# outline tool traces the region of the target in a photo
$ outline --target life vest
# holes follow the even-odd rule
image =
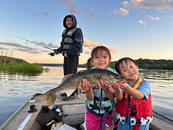
[[[144,99],[144,98],[139,100],[134,98],[131,96],[126,92],[124,92],[123,95],[123,99],[121,100],[117,100],[116,110],[117,112],[117,119],[118,119],[123,123],[125,123],[126,119],[126,114],[129,115],[130,115],[130,122],[131,126],[134,125],[135,125],[134,129],[137,130],[139,130],[140,126],[141,125],[145,125],[149,124],[152,120],[153,119],[152,114],[152,109],[151,96],[151,92],[148,98],[148,100]],[[143,79],[141,78],[140,77],[138,81],[133,88],[136,89],[138,89],[141,85],[142,82],[146,80]],[[128,107],[128,99],[130,99],[130,104]]]
[[[114,102],[114,100],[109,100],[111,99],[107,98],[105,94],[101,88],[98,88],[94,87],[93,90],[94,95],[94,99],[91,101],[90,101],[86,98],[85,97],[85,102],[86,108],[89,112],[95,115],[103,117],[102,120],[102,130],[105,130],[106,119],[109,114],[112,113],[112,102]],[[107,66],[107,70],[109,70],[113,72],[115,71],[112,68],[108,67]],[[90,68],[92,69],[96,68],[94,67]]]
[[[60,54],[62,52],[66,52],[70,50],[73,46],[75,43],[74,39],[72,38],[73,34],[76,30],[77,29],[81,29],[76,27],[70,30],[66,33],[67,28],[66,30],[65,28],[62,34],[62,39],[61,43]],[[81,49],[79,53],[82,53],[82,49]],[[82,42],[83,44],[83,39],[80,39]]]
[[[90,101],[87,99],[85,99],[85,103],[88,111],[92,113],[93,114],[100,116],[104,114],[105,112],[109,112],[112,111],[112,105],[111,100],[106,97],[102,89],[100,88],[98,89],[94,87],[93,90],[94,96],[94,100]]]
[[[93,90],[94,96],[94,100],[90,101],[86,98],[85,99],[85,104],[87,108],[87,110],[91,113],[98,115],[101,115],[105,113],[106,112],[112,111],[112,103],[113,101],[107,98],[105,94],[101,88],[98,88],[94,87]],[[107,70],[109,70],[113,72],[114,72],[114,69],[110,68],[111,67],[107,67]],[[95,69],[95,67],[90,68],[93,69]]]

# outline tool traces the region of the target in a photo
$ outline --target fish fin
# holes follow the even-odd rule
[[[75,74],[69,74],[65,76],[64,76],[61,82],[62,83],[68,78],[73,75]]]
[[[40,97],[42,98],[42,99],[48,102],[47,103],[47,104],[50,109],[52,109],[55,103],[57,95],[54,94],[52,90],[50,90],[48,91]]]
[[[66,91],[67,97],[68,97],[77,89],[69,89],[67,90]]]

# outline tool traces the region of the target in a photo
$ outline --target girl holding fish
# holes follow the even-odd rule
[[[111,100],[114,100],[115,96],[113,92],[114,92],[114,90],[106,89],[102,89],[98,86],[91,86],[89,82],[85,79],[84,78],[82,84],[80,81],[78,88],[82,90],[86,91],[86,96],[85,100],[86,108],[86,126],[87,130],[109,130],[113,129],[113,116],[112,105]],[[102,46],[98,46],[92,50],[91,57],[91,62],[94,67],[93,67],[90,69],[96,68],[101,69],[105,69],[109,70],[113,72],[114,71],[112,68],[108,67],[110,63],[111,59],[111,55],[109,50],[106,47]],[[107,85],[106,83],[104,84],[102,84],[102,86]],[[110,95],[108,99],[106,95]],[[97,84],[100,85],[100,84],[101,83]]]

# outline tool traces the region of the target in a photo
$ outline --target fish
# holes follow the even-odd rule
[[[113,84],[114,83],[123,83],[127,82],[127,79],[123,76],[114,72],[108,70],[102,69],[98,69],[94,68],[96,69],[91,69],[83,71],[79,72],[81,73],[70,74],[66,75],[62,80],[61,84],[57,87],[49,90],[49,91],[46,92],[41,96],[42,100],[46,101],[49,108],[52,109],[56,100],[58,94],[66,90],[67,96],[67,97],[69,96],[77,89],[80,82],[82,83],[83,79],[86,79],[93,87],[98,84],[98,83],[100,80],[101,79],[107,83],[109,85]]]

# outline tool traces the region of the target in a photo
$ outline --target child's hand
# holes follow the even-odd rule
[[[110,92],[115,93],[114,89],[101,79],[100,80],[100,81],[97,86],[100,88],[103,88],[101,89],[106,90],[107,89],[108,91],[108,88]]]
[[[113,83],[115,84],[111,84],[111,86],[115,91],[116,92],[121,92],[121,86],[120,88],[121,85],[117,83]]]
[[[131,87],[126,83],[122,83],[124,84],[120,84],[120,88],[125,90],[126,88]]]
[[[83,83],[80,82],[78,86],[78,88],[87,92],[87,91],[91,90],[91,86],[89,82],[88,83],[86,79],[83,79]],[[81,84],[82,84],[82,85],[81,86]]]
[[[96,86],[97,88],[99,87],[99,88],[102,88],[103,90],[108,89],[108,84],[101,79],[100,79],[100,82],[98,82],[98,85]],[[97,86],[99,86],[97,87]]]

